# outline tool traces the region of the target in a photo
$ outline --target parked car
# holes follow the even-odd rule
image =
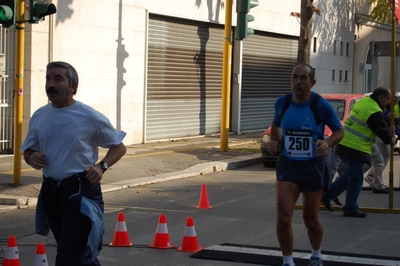
[[[342,124],[348,116],[349,112],[355,103],[365,95],[361,94],[321,94],[321,96],[327,100],[331,104],[333,108],[336,112],[338,118]],[[268,127],[263,133],[261,137],[260,147],[262,152],[262,162],[265,167],[271,167],[275,166],[278,156],[279,155],[272,155],[268,153],[267,149],[267,145],[270,140],[270,127]],[[332,134],[331,130],[327,126],[325,128],[324,134],[327,138]],[[281,142],[279,146],[282,146]]]

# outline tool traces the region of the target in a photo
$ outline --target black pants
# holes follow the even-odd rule
[[[100,265],[97,259],[92,261],[90,248],[87,246],[88,238],[91,228],[91,223],[89,218],[80,212],[80,203],[82,195],[101,199],[101,192],[96,185],[92,185],[86,178],[84,173],[69,177],[60,183],[50,178],[45,178],[42,186],[41,193],[44,204],[44,210],[49,221],[50,227],[57,242],[57,247],[56,266],[73,266]]]

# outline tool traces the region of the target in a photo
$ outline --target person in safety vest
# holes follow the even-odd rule
[[[364,167],[364,172],[366,172],[364,179],[372,188],[372,193],[388,194],[389,190],[384,183],[383,178],[383,173],[385,169],[390,158],[390,144],[386,144],[378,137],[375,138],[375,143],[372,147],[371,160],[371,165],[365,164]],[[383,111],[385,120],[388,126],[391,124],[390,117],[392,109],[390,104],[385,107]],[[400,132],[398,128],[399,120],[398,115],[395,114],[395,134],[399,140]],[[394,97],[395,106],[398,106],[399,96],[400,96],[397,91]]]
[[[324,192],[322,199],[323,203],[328,210],[333,211],[330,205],[330,200],[339,196],[342,192],[346,190],[346,195],[345,204],[343,207],[343,216],[356,217],[365,217],[367,214],[359,210],[357,201],[363,185],[363,170],[364,164],[370,164],[371,149],[374,144],[375,137],[379,137],[383,143],[388,144],[395,145],[398,139],[394,134],[394,126],[388,127],[384,119],[383,110],[389,103],[391,98],[391,92],[386,87],[380,86],[375,89],[371,95],[356,102],[344,124],[345,133],[343,139],[335,147],[334,152],[340,156],[343,164],[344,172],[330,185],[328,190]]]
[[[344,134],[343,128],[331,104],[311,89],[316,82],[314,68],[307,64],[299,64],[293,70],[291,78],[291,86],[292,92],[278,98],[275,104],[275,112],[273,121],[271,125],[271,140],[268,144],[267,149],[272,154],[277,154],[278,148],[278,141],[282,135],[283,149],[276,164],[276,180],[277,222],[276,230],[283,257],[283,266],[295,266],[292,254],[293,248],[293,240],[292,217],[296,202],[300,194],[303,193],[303,218],[308,234],[312,250],[310,258],[310,265],[323,265],[321,251],[323,228],[318,218],[318,214],[324,183],[328,181],[328,173],[326,158],[329,148],[338,143]],[[334,132],[327,140],[323,138],[325,124]]]

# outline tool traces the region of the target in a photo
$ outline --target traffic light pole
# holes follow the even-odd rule
[[[16,30],[17,35],[16,46],[16,59],[15,76],[14,99],[15,111],[14,115],[15,119],[14,140],[14,184],[21,184],[21,168],[22,154],[20,150],[22,143],[22,133],[23,111],[23,89],[24,81],[23,77],[24,73],[24,46],[25,38],[24,5],[24,0],[17,0],[16,5],[17,5]]]
[[[392,26],[391,35],[392,39],[391,56],[391,90],[390,113],[389,117],[390,121],[390,126],[394,126],[394,108],[395,104],[394,99],[395,93],[396,77],[395,72],[396,74],[396,22],[395,5],[393,0],[392,2],[393,5],[391,9],[392,17]],[[390,166],[389,173],[389,209],[393,209],[393,191],[394,185],[393,181],[394,179],[393,175],[394,165],[394,160],[393,156],[394,152],[394,147],[390,144],[390,159],[389,168]]]
[[[232,45],[232,0],[226,0],[225,5],[225,21],[224,34],[223,57],[222,89],[221,108],[221,126],[220,147],[220,151],[228,151],[229,129],[229,121],[230,99],[231,63]]]

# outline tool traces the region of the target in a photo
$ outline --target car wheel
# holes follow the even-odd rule
[[[276,163],[277,162],[274,162],[263,160],[263,165],[266,167],[275,167]]]

